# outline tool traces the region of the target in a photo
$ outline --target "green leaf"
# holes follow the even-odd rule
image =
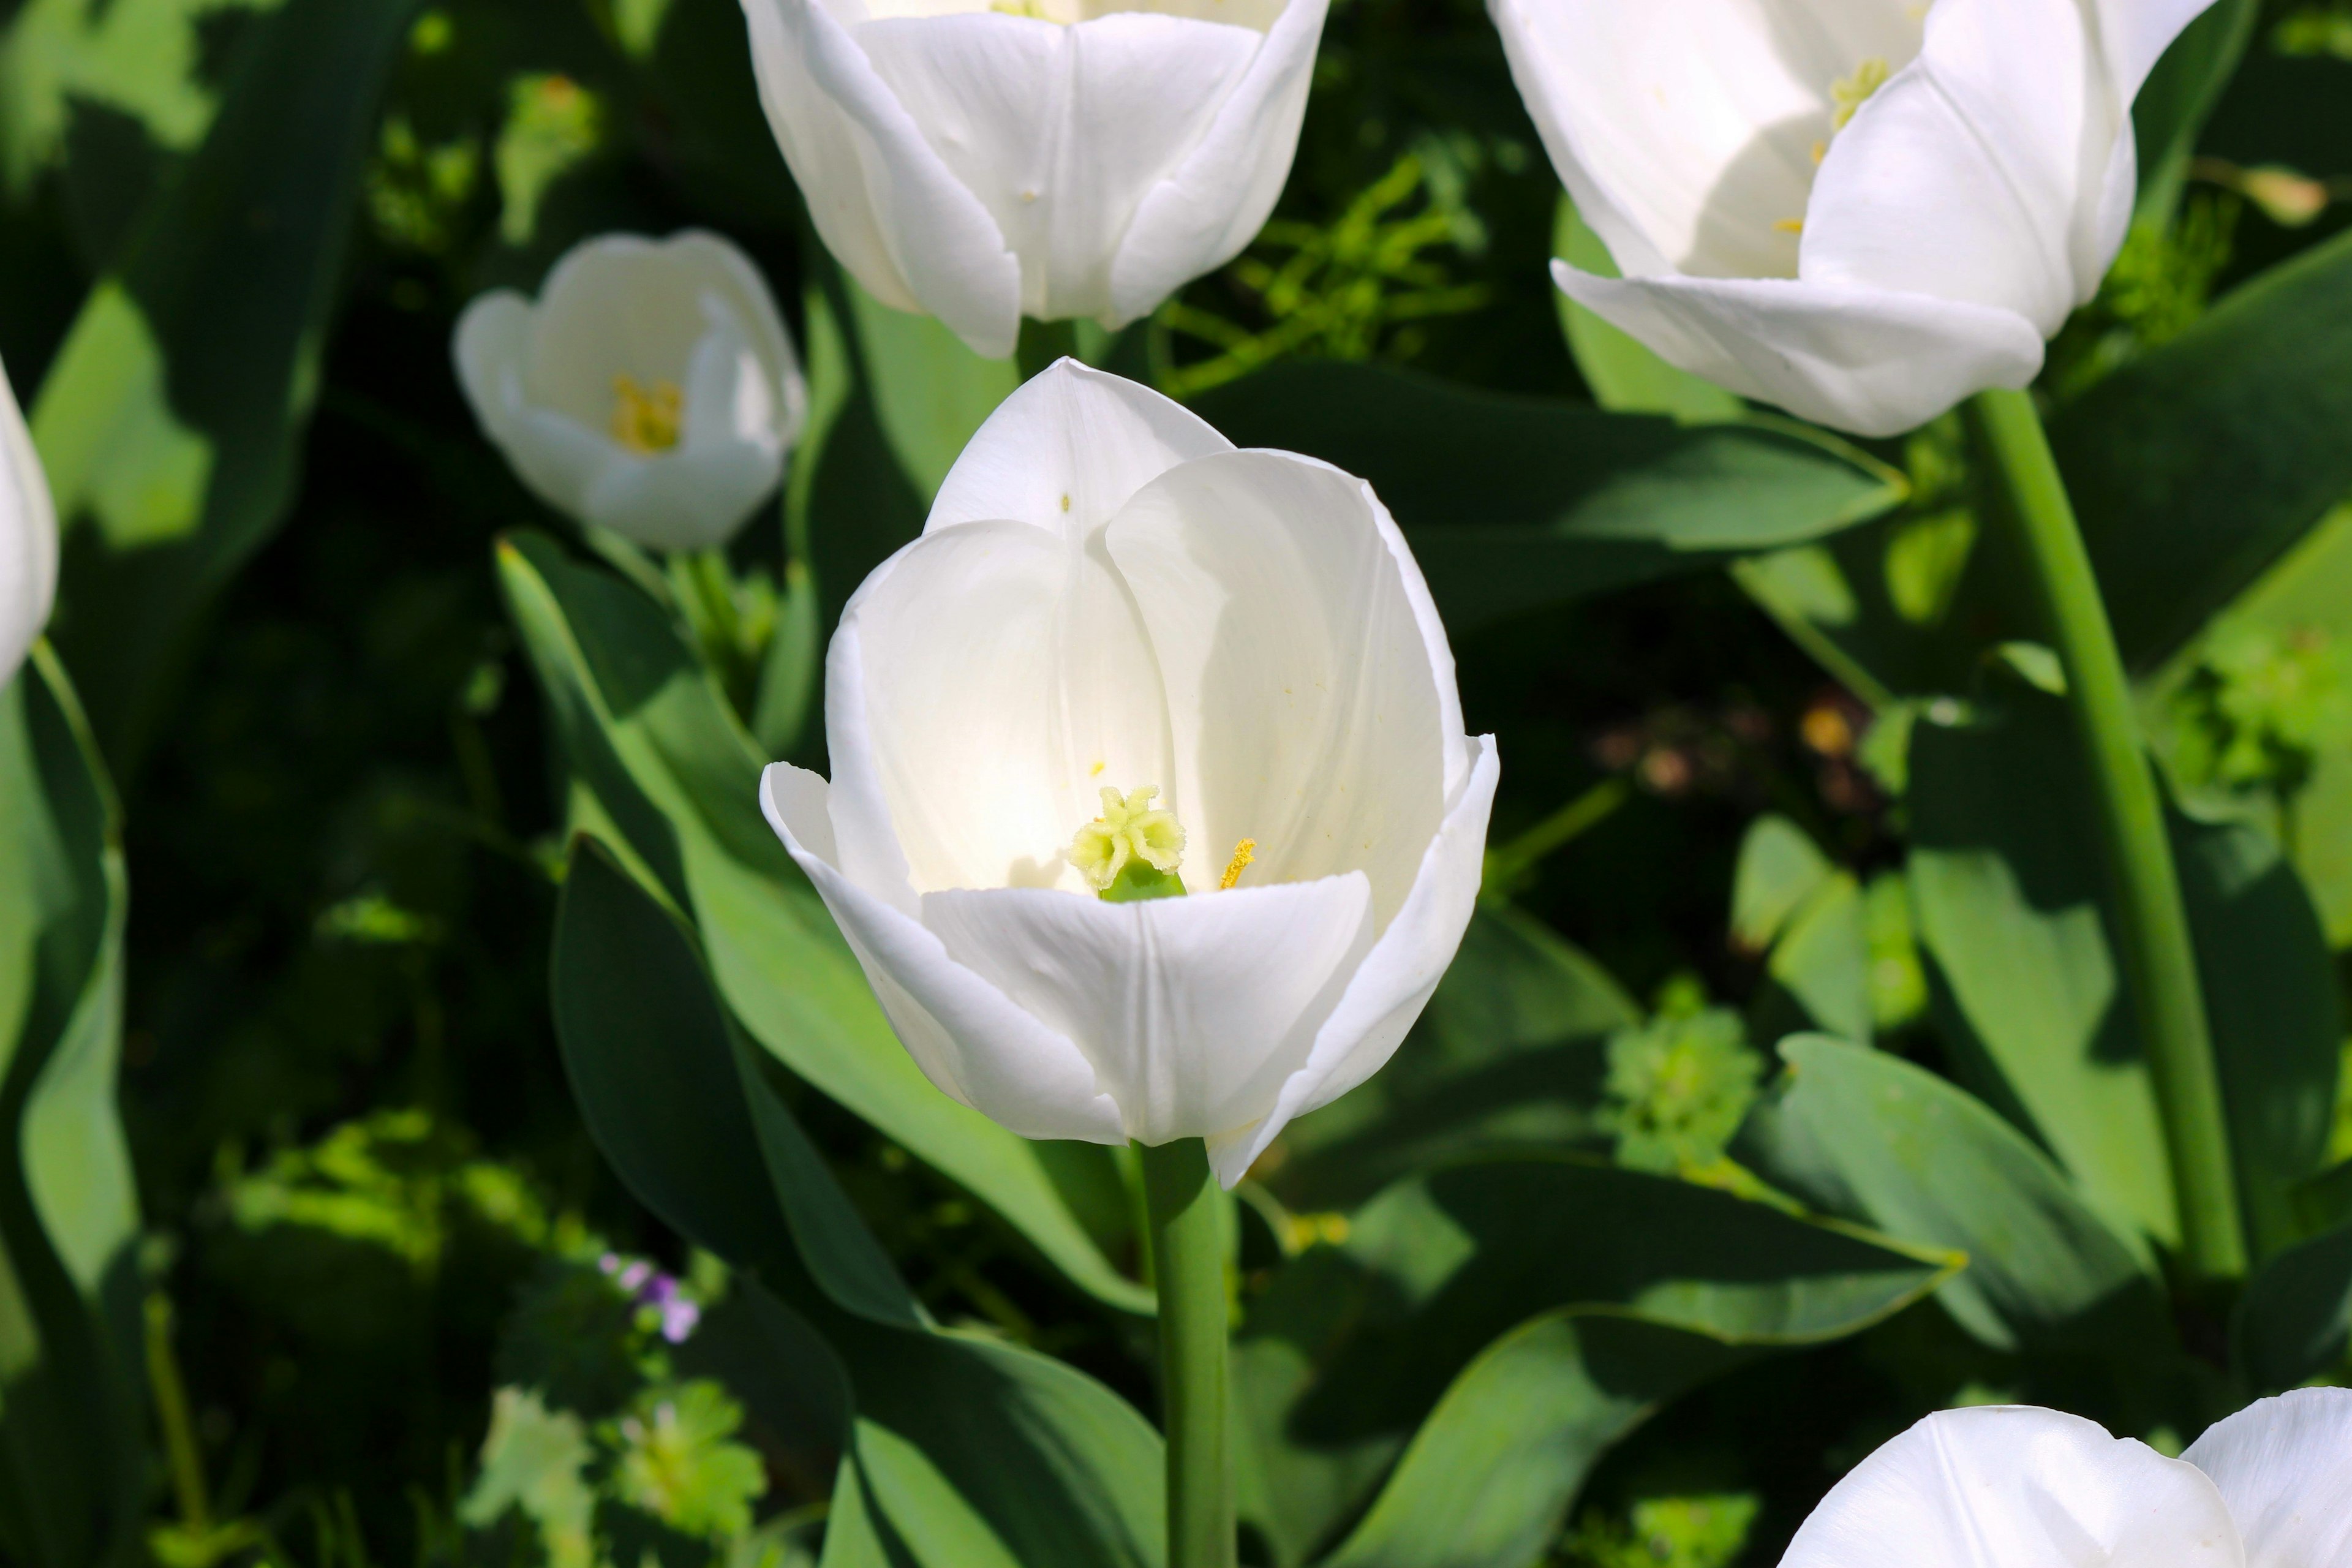
[[[50,369],[30,420],[68,531],[64,599],[56,634],[86,693],[94,725],[117,765],[128,765],[169,685],[180,645],[204,605],[280,524],[294,495],[299,440],[317,393],[320,355],[382,84],[397,55],[413,0],[285,0],[247,51],[201,148],[150,203],[115,269],[96,287]]]
[[[1767,1171],[1831,1207],[1849,1210],[1893,1236],[1966,1254],[1969,1268],[1941,1289],[1940,1300],[1979,1340],[2003,1350],[2091,1344],[2127,1325],[2146,1334],[2163,1316],[2149,1258],[2092,1212],[2053,1163],[2001,1117],[1959,1088],[1900,1058],[1819,1037],[1794,1037],[1780,1047],[1790,1073],[1787,1090],[1761,1111],[1749,1137],[1768,1152]]]
[[[2052,420],[2051,434],[2126,656],[2137,668],[2150,668],[2184,642],[2352,490],[2352,233],[2311,248],[2233,291],[2189,331],[2104,379]]]
[[[2139,161],[2139,221],[2167,222],[2185,179],[2186,164],[2196,145],[2198,133],[2222,97],[2253,35],[2262,9],[2259,0],[2219,0],[2183,29],[2150,73],[2131,106]]]
[[[684,932],[656,902],[656,895],[598,845],[577,848],[558,921],[554,973],[558,1032],[583,1119],[626,1187],[669,1226],[766,1283],[837,1357],[854,1405],[855,1448],[866,1492],[913,1563],[957,1568],[975,1522],[1031,1568],[1150,1568],[1160,1557],[1162,1453],[1156,1435],[1128,1404],[1080,1372],[1018,1347],[927,1326],[913,1311],[877,1310],[897,1277],[813,1151],[798,1163],[762,1156],[787,1112],[730,1036]]]
[[[1801,908],[1767,961],[1767,975],[1818,1026],[1846,1039],[1866,1044],[1873,1039],[1874,1021],[1871,974],[1872,954],[1863,889],[1853,874],[1840,870],[1832,875]]]
[[[1721,423],[1740,418],[1747,410],[1739,398],[1700,377],[1670,365],[1639,342],[1555,289],[1554,302],[1574,361],[1601,406],[1615,412],[1665,415],[1690,424]],[[1556,209],[1553,247],[1556,254],[1580,270],[1609,279],[1622,275],[1604,243],[1581,220],[1565,191]]]
[[[145,1506],[144,1396],[140,1367],[139,1215],[127,1147],[116,1106],[126,884],[114,799],[91,737],[61,668],[44,645],[0,693],[0,1554],[33,1568],[138,1563]]]
[[[2257,1391],[2273,1392],[2294,1387],[2342,1364],[2352,1341],[2352,1223],[2281,1252],[2256,1274],[2241,1303],[2234,1325],[2234,1347],[2242,1374]]]
[[[1415,1168],[1475,1150],[1548,1150],[1601,1136],[1593,1117],[1601,1097],[1603,1037],[1642,1022],[1642,1009],[1594,960],[1529,916],[1502,905],[1482,904],[1474,915],[1458,953],[1406,1043],[1383,1070],[1340,1100],[1286,1128],[1265,1178],[1273,1192],[1294,1208],[1315,1210],[1350,1206]]]
[[[583,1475],[593,1456],[583,1421],[570,1411],[548,1409],[537,1393],[508,1386],[496,1391],[489,1430],[482,1447],[480,1474],[458,1512],[470,1528],[488,1528],[512,1509],[520,1509],[534,1525],[551,1568],[592,1568],[595,1551],[590,1531],[596,1500]]]
[[[1105,1195],[1122,1191],[1108,1150],[1023,1141],[932,1088],[894,1037],[854,958],[816,897],[761,816],[755,796],[761,760],[710,679],[650,599],[607,572],[572,561],[551,539],[525,533],[502,544],[499,560],[511,614],[530,649],[572,766],[609,820],[613,847],[644,868],[677,909],[691,913],[720,993],[751,1036],[789,1069],[972,1193],[1031,1241],[1074,1282],[1099,1299],[1131,1310],[1149,1311],[1150,1292],[1113,1268],[1103,1248],[1118,1237],[1091,1231],[1080,1215],[1127,1212]]]
[[[1482,1442],[1483,1416],[1448,1412],[1449,1390],[1509,1388],[1511,1378],[1478,1369],[1488,1344],[1535,1316],[1570,1307],[1643,1320],[1690,1352],[1678,1373],[1696,1379],[1729,1363],[1723,1347],[1765,1348],[1817,1342],[1857,1331],[1930,1292],[1958,1261],[1687,1183],[1569,1158],[1484,1158],[1402,1180],[1354,1215],[1343,1244],[1304,1253],[1254,1303],[1234,1352],[1244,1446],[1244,1507],[1287,1563],[1301,1561],[1357,1508],[1417,1425],[1441,1457]],[[1535,1485],[1510,1489],[1517,1515],[1483,1520],[1484,1540],[1521,1540],[1523,1531],[1556,1528],[1591,1458],[1623,1427],[1575,1399],[1529,1411],[1543,1430],[1510,1427],[1528,1445],[1566,1444],[1566,1458]],[[1413,1500],[1374,1509],[1383,1524],[1349,1561],[1478,1563],[1490,1559],[1381,1555],[1401,1521],[1418,1517],[1471,1462],[1446,1459],[1433,1473],[1410,1461],[1391,1484]]]
[[[1842,443],[1795,426],[1763,421],[1689,428],[1656,416],[1610,414],[1580,405],[1476,392],[1380,365],[1323,361],[1282,362],[1198,397],[1193,409],[1240,446],[1277,447],[1319,458],[1368,480],[1406,531],[1442,612],[1456,633],[1503,617],[1826,536],[1882,513],[1905,495],[1901,477]]]
[[[1014,361],[979,358],[936,318],[898,310],[878,303],[845,274],[842,280],[855,323],[862,371],[885,441],[916,494],[927,504],[982,422],[1022,382]]]
[[[1740,846],[1734,882],[1731,922],[1733,941],[1752,952],[1768,949],[1803,904],[1832,875],[1834,868],[1809,835],[1783,816],[1769,812],[1753,822]]]

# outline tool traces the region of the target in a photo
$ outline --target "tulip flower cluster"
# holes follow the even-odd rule
[[[47,621],[56,588],[58,567],[58,532],[54,508],[45,476],[5,374],[0,372],[0,687],[6,686]]]

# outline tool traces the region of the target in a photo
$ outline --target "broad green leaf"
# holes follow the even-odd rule
[[[854,317],[863,373],[885,440],[916,494],[927,504],[980,426],[1021,383],[1015,362],[982,360],[936,318],[893,310],[877,302],[845,274],[843,284]]]
[[[1787,1090],[1760,1111],[1750,1139],[1774,1154],[1767,1169],[1817,1200],[1854,1213],[1892,1236],[1966,1254],[1969,1267],[1943,1287],[1939,1298],[1956,1320],[1984,1342],[2006,1350],[2085,1344],[2126,1326],[2146,1332],[2162,1318],[2150,1260],[2089,1209],[2053,1163],[2001,1117],[1959,1088],[1898,1058],[1818,1037],[1794,1037],[1780,1047],[1790,1071]]]
[[[845,943],[760,814],[755,793],[761,761],[709,678],[652,601],[612,574],[572,560],[550,539],[525,533],[502,544],[499,560],[511,613],[530,651],[572,765],[613,823],[618,847],[649,870],[675,906],[692,914],[719,991],[753,1037],[789,1069],[968,1189],[1016,1228],[1081,1288],[1116,1306],[1148,1311],[1150,1293],[1112,1267],[1081,1216],[1103,1212],[1101,1194],[1119,1190],[1109,1152],[1092,1145],[1038,1144],[1009,1133],[932,1088],[896,1039]]]
[[[1279,363],[1200,396],[1193,408],[1236,444],[1304,452],[1366,479],[1405,529],[1448,625],[1458,632],[1498,618],[1829,535],[1879,514],[1903,499],[1901,476],[1825,436],[1769,421],[1689,427],[1658,416],[1611,414],[1580,405],[1484,393],[1371,364],[1306,361]]]
[[[981,1530],[1032,1568],[1149,1567],[1160,1560],[1161,1447],[1147,1423],[1115,1394],[1075,1369],[1013,1345],[932,1328],[881,1298],[902,1288],[820,1159],[774,1157],[777,1124],[791,1118],[729,1030],[687,939],[645,885],[599,847],[584,844],[575,854],[559,919],[553,972],[559,1038],[584,1120],[625,1185],[669,1226],[768,1284],[839,1358],[854,1405],[855,1450],[872,1501],[915,1563],[956,1568]]]
[[[1718,1364],[1723,1344],[1762,1347],[1811,1343],[1853,1332],[1920,1298],[1947,1278],[1958,1260],[1679,1181],[1568,1157],[1475,1159],[1399,1181],[1352,1216],[1343,1243],[1306,1252],[1252,1306],[1235,1351],[1244,1449],[1245,1514],[1261,1524],[1284,1564],[1301,1561],[1356,1509],[1391,1458],[1496,1338],[1539,1314],[1574,1307],[1633,1317],[1701,1339],[1693,1376]],[[1582,1475],[1570,1467],[1522,1500],[1555,1526]],[[1562,1433],[1591,1418],[1571,1403],[1552,1411]],[[1514,1538],[1527,1521],[1492,1521]]]
[[[1746,411],[1741,399],[1701,378],[1668,364],[1645,345],[1555,289],[1555,305],[1575,363],[1601,407],[1616,412],[1664,415],[1690,423],[1718,423],[1738,419]],[[1580,270],[1602,277],[1621,276],[1604,243],[1582,221],[1564,191],[1556,210],[1553,252]]]
[[[126,884],[112,793],[63,670],[44,646],[0,693],[0,1554],[32,1568],[141,1563],[146,1478],[144,1396],[140,1367],[139,1217],[128,1151],[116,1105]]]
[[[2140,221],[2167,222],[2184,182],[2187,163],[2200,130],[2227,89],[2260,19],[2260,0],[2217,0],[2176,38],[2145,81],[2131,106],[2139,163]]]
[[[1823,881],[1798,910],[1767,962],[1767,975],[1818,1026],[1846,1039],[1868,1044],[1875,1031],[1870,974],[1872,957],[1863,889],[1850,872],[1837,871]]]
[[[1531,917],[1503,905],[1484,904],[1475,911],[1456,957],[1405,1044],[1383,1070],[1339,1101],[1292,1124],[1277,1142],[1278,1155],[1265,1163],[1267,1184],[1296,1209],[1318,1210],[1350,1206],[1414,1168],[1475,1150],[1547,1150],[1600,1136],[1591,1118],[1600,1098],[1603,1037],[1642,1022],[1642,1009],[1596,962]]]
[[[2294,1387],[2342,1364],[2352,1341],[2352,1222],[2282,1252],[2255,1274],[2240,1306],[2234,1326],[2235,1350],[2243,1376],[2258,1390],[2268,1393]]]
[[[2184,642],[2352,490],[2352,233],[2305,251],[2231,292],[2189,331],[2104,379],[2052,420],[2051,432],[2126,656],[2138,668],[2151,668]]]
[[[35,402],[31,422],[69,530],[58,643],[84,689],[96,729],[119,766],[127,764],[167,689],[182,642],[201,608],[280,524],[294,493],[299,438],[317,393],[320,360],[382,84],[397,54],[413,0],[289,0],[262,21],[202,145],[142,214],[115,268],[93,291]]]
[[[1769,812],[1754,821],[1742,841],[1735,874],[1731,923],[1734,941],[1751,951],[1764,951],[1776,941],[1786,924],[1833,873],[1832,865],[1805,832],[1783,816]]]

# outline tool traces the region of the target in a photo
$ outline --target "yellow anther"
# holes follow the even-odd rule
[[[1256,840],[1244,837],[1238,844],[1220,880],[1219,890],[1230,890],[1235,887],[1244,872],[1254,862]]]
[[[1156,786],[1145,785],[1125,795],[1111,787],[1101,788],[1102,816],[1079,829],[1066,853],[1068,860],[1097,891],[1109,889],[1131,860],[1139,860],[1162,873],[1173,876],[1180,863],[1185,841],[1184,831],[1173,813],[1151,805],[1159,792]]]
[[[669,450],[679,444],[683,394],[677,384],[661,379],[645,386],[625,373],[614,377],[614,405],[610,430],[614,440],[625,449],[642,455]]]
[[[1832,131],[1843,131],[1869,99],[1890,79],[1892,72],[1887,61],[1874,56],[1860,62],[1852,77],[1834,81],[1830,89],[1833,106]]]
[[[1804,220],[1801,218],[1788,218],[1775,221],[1772,226],[1776,231],[1794,235],[1801,235],[1804,228]]]

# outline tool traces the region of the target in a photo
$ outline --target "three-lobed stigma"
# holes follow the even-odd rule
[[[622,447],[642,456],[671,450],[680,440],[683,403],[682,389],[675,383],[663,379],[642,384],[625,373],[614,377],[614,404],[611,425],[612,437]]]
[[[1107,786],[1100,790],[1102,815],[1077,831],[1065,857],[1104,900],[1118,902],[1181,896],[1188,891],[1178,874],[1187,837],[1173,813],[1156,805],[1158,786],[1145,785],[1125,793]],[[1239,843],[1218,885],[1218,890],[1231,890],[1255,858],[1256,841],[1246,837]]]

